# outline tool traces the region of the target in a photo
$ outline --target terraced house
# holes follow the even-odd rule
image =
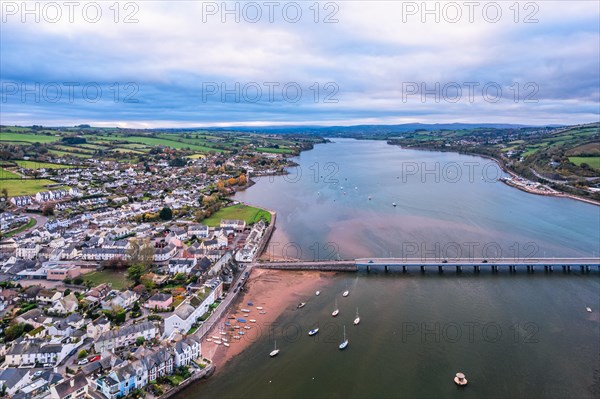
[[[101,353],[104,351],[112,351],[116,349],[135,344],[135,342],[138,337],[142,337],[146,340],[151,340],[159,335],[159,330],[157,326],[150,322],[142,322],[144,323],[135,324],[109,331],[101,335],[94,344],[95,349],[97,353]]]

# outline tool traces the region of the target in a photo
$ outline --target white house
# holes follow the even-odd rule
[[[200,356],[201,352],[201,345],[198,339],[193,336],[189,336],[183,340],[178,342],[174,345],[175,361],[175,367],[188,366],[192,361]]]
[[[17,246],[15,255],[19,258],[31,260],[36,258],[41,249],[40,245],[33,243],[28,243]]]
[[[222,291],[222,282],[219,281],[218,286],[213,289],[207,287],[203,287],[204,291],[190,297],[181,303],[169,317],[165,318],[164,325],[164,336],[169,337],[175,331],[182,333],[186,333],[198,319],[208,311],[210,305],[214,303]]]

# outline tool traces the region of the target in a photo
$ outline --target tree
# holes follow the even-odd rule
[[[14,324],[8,327],[4,332],[5,337],[5,341],[8,342],[12,341],[20,337],[24,332],[24,324],[22,323],[17,323],[19,324]]]
[[[122,309],[116,313],[115,320],[116,324],[121,324],[125,322],[126,318],[126,311]]]
[[[134,238],[129,241],[130,246],[127,251],[127,254],[132,264],[141,264],[145,266],[151,265],[154,259],[155,249],[149,239],[145,239],[141,241]]]
[[[88,355],[88,351],[84,349],[84,350],[79,351],[78,355],[78,359],[81,359],[87,356]]]
[[[167,220],[171,220],[173,216],[173,214],[172,210],[168,207],[163,207],[159,214],[159,218],[166,221]]]
[[[140,336],[136,338],[136,344],[137,346],[141,346],[145,341],[145,338],[142,336]]]
[[[144,264],[138,263],[133,265],[128,268],[127,273],[128,277],[135,282],[136,285],[140,283],[141,279],[141,276],[145,274],[147,270],[147,268]]]
[[[139,301],[136,301],[133,306],[132,309],[133,312],[139,312],[140,310],[140,306]]]

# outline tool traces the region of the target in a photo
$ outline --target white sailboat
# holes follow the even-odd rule
[[[356,314],[356,318],[355,318],[353,323],[355,324],[353,325],[358,325],[360,323],[360,319],[358,311],[358,309],[357,307]]]
[[[338,310],[337,299],[335,302],[335,308],[333,312],[332,311],[332,316],[335,317],[339,314],[339,308]]]
[[[320,295],[320,291],[316,291],[315,295],[318,296]]]
[[[349,294],[349,290],[347,290],[343,292],[343,297],[347,297]]]
[[[346,338],[345,333],[345,326],[344,324],[343,341],[339,346],[339,349],[342,350],[346,348],[348,346],[349,342]]]
[[[586,307],[586,311],[591,313],[592,311],[593,310],[589,307]]]
[[[272,357],[276,356],[280,352],[279,348],[278,350],[276,346],[276,342],[275,340],[274,346],[274,350],[270,352],[269,356]]]
[[[319,328],[317,327],[315,328],[310,330],[308,333],[309,336],[313,336],[317,334],[319,330]]]

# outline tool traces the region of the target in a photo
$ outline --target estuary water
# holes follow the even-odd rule
[[[433,271],[404,273],[378,271],[340,274],[318,295],[300,299],[308,304],[301,310],[291,303],[274,326],[263,326],[255,343],[220,370],[216,375],[181,392],[176,398],[446,398],[591,398],[600,396],[600,281],[597,269],[588,274],[537,271],[533,274],[501,272],[497,274],[448,271],[441,275]],[[373,141],[337,140],[332,144],[319,145],[298,157],[298,168],[291,175],[260,179],[249,190],[237,194],[236,199],[278,211],[277,226],[270,251],[274,257],[317,259],[381,256],[476,257],[598,256],[600,241],[600,208],[573,200],[537,196],[519,191],[496,180],[502,174],[490,160],[457,154],[408,150]],[[451,379],[458,371],[465,373],[470,384],[459,389]],[[350,344],[344,352],[338,349],[345,328]],[[268,357],[276,339],[281,352],[276,358]],[[321,332],[310,338],[306,331],[318,325]],[[341,313],[337,318],[330,317],[336,300]],[[362,322],[356,327],[352,322],[358,308]],[[345,298],[340,294],[347,289],[351,294]]]

